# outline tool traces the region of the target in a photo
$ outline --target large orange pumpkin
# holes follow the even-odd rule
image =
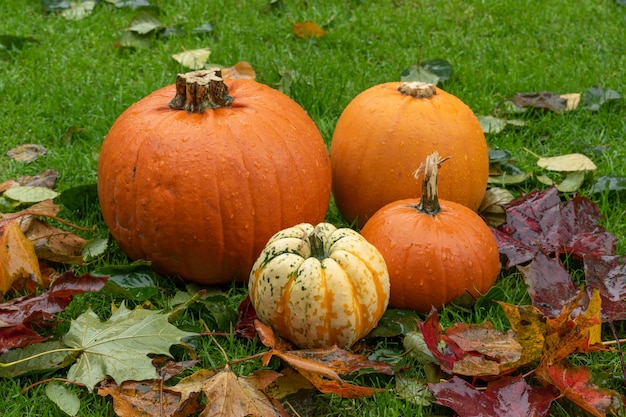
[[[338,208],[347,221],[352,222],[356,220],[361,228],[373,213],[386,204],[400,199],[420,196],[420,181],[416,182],[411,174],[415,168],[415,161],[422,161],[434,151],[452,157],[445,169],[450,173],[440,180],[439,191],[441,198],[460,203],[474,210],[478,209],[486,190],[489,168],[487,143],[479,121],[469,107],[456,97],[430,84],[390,82],[372,87],[357,95],[344,110],[337,122],[330,149],[333,178],[333,195]]]
[[[500,270],[500,261],[497,243],[489,227],[478,214],[461,204],[437,199],[437,174],[440,158],[436,152],[427,158],[426,164],[420,170],[424,173],[422,199],[405,199],[387,204],[373,215],[361,230],[361,234],[381,252],[388,268],[390,283],[390,306],[426,313],[433,307],[438,309],[449,302],[457,300],[472,300],[487,292],[494,285]]]
[[[330,161],[325,143],[313,121],[297,103],[282,93],[253,80],[222,80],[219,70],[204,70],[179,75],[175,84],[154,92],[125,110],[112,126],[102,145],[98,166],[98,193],[104,219],[114,239],[130,258],[149,260],[156,271],[207,285],[247,280],[253,263],[270,237],[281,229],[303,222],[319,222],[324,219],[330,197],[331,181]]]

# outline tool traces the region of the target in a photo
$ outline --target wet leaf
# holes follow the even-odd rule
[[[532,260],[539,251],[549,254],[559,255],[569,253],[580,259],[587,254],[598,256],[615,254],[617,239],[598,224],[601,216],[598,206],[586,197],[577,196],[566,202],[561,202],[556,187],[551,187],[544,191],[534,191],[514,200],[505,207],[507,219],[506,223],[493,230],[501,253],[508,257],[507,267],[522,264]]]
[[[81,352],[77,361],[68,372],[67,379],[84,384],[90,391],[107,376],[111,376],[118,384],[128,380],[138,380],[153,379],[159,377],[147,354],[158,354],[170,356],[170,346],[178,343],[185,337],[196,335],[196,333],[184,332],[169,323],[167,315],[157,311],[140,309],[128,310],[123,303],[106,322],[101,322],[99,318],[93,311],[89,310],[71,322],[70,331],[63,337],[63,343],[69,347],[77,349]]]
[[[28,280],[36,280],[42,287],[44,284],[34,246],[22,232],[17,221],[13,220],[4,225],[1,229],[0,242],[0,294],[6,294],[17,283]],[[0,324],[2,320],[0,317]]]
[[[321,38],[328,33],[323,29],[316,23],[312,21],[303,21],[301,22],[297,22],[292,25],[292,30],[295,35],[300,38],[306,39],[315,38]]]
[[[591,256],[584,256],[584,265],[585,277],[588,290],[598,289],[602,301],[601,306],[601,315],[604,320],[608,320],[617,321],[626,320],[626,264],[622,256],[603,256],[599,257]]]
[[[83,259],[82,250],[86,242],[86,240],[76,234],[56,228],[41,220],[33,219],[25,232],[25,236],[33,243],[36,255],[39,259],[59,263],[75,265],[83,265]]]
[[[158,275],[148,266],[140,264],[133,264],[124,266],[107,266],[96,269],[93,274],[104,276],[108,276],[109,278],[105,289],[110,292],[126,299],[140,301],[144,301],[153,297],[159,293],[161,285]]]
[[[368,337],[392,337],[416,331],[418,328],[419,314],[411,310],[395,309],[388,309],[379,321],[377,327],[371,331]]]
[[[419,362],[423,364],[428,363],[439,363],[435,357],[431,352],[428,347],[425,341],[422,333],[418,331],[413,331],[405,335],[403,339],[403,344],[404,348],[412,357],[416,358]]]
[[[585,367],[574,367],[564,363],[556,363],[538,374],[539,376],[547,382],[557,387],[564,396],[584,410],[593,415],[599,417],[603,417],[609,414],[613,414],[618,415],[623,406],[626,398],[613,390],[601,388],[594,384],[591,380],[591,373],[589,369]]]
[[[549,415],[550,405],[557,397],[547,388],[539,388],[528,385],[522,377],[505,377],[489,383],[484,391],[480,391],[467,382],[458,377],[453,377],[451,380],[436,384],[428,384],[434,395],[437,403],[451,408],[461,417],[488,417],[511,416],[531,416],[540,417]]]
[[[59,341],[44,341],[45,339],[23,325],[18,327],[27,330],[37,337],[38,341],[33,341],[29,343],[20,343],[4,345],[5,342],[11,338],[6,338],[6,333],[4,329],[0,329],[0,339],[5,347],[13,349],[0,355],[0,364],[5,364],[26,360],[15,365],[6,367],[0,366],[0,377],[16,377],[24,374],[44,371],[48,372],[64,368],[72,364],[76,358],[69,352],[65,350],[66,346]]]
[[[90,240],[85,243],[82,248],[81,253],[84,262],[88,262],[101,256],[105,253],[109,242],[108,238],[98,238],[96,239]]]
[[[17,161],[22,162],[28,163],[34,161],[40,156],[47,154],[47,149],[41,145],[31,144],[25,144],[16,147],[6,152],[6,155],[12,158]]]
[[[43,187],[53,189],[57,179],[59,175],[58,171],[51,169],[46,169],[38,174],[31,176],[25,176],[18,178],[19,184],[24,186]]]
[[[194,70],[203,69],[211,53],[210,48],[202,48],[200,49],[191,50],[172,55],[172,58],[183,66]]]
[[[515,338],[522,348],[520,358],[517,364],[519,366],[523,366],[540,359],[544,348],[546,329],[545,317],[537,307],[523,305],[518,306],[499,301],[498,303],[504,312],[508,319],[512,329],[515,333]]]

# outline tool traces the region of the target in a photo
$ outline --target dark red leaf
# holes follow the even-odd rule
[[[0,327],[2,331],[0,335],[0,351],[8,351],[8,345],[12,348],[26,346],[27,344],[39,342],[33,335],[23,338],[21,343],[16,346],[16,339],[11,334],[10,328],[17,326],[18,330],[16,334],[20,333],[19,328],[23,327],[30,328],[33,321],[50,320],[57,313],[63,311],[71,301],[73,295],[86,292],[96,291],[102,288],[106,282],[107,277],[92,277],[88,275],[77,277],[70,271],[56,278],[49,290],[37,296],[26,296],[13,299],[0,305]],[[13,341],[9,345],[9,337]],[[7,337],[6,341],[3,336]]]
[[[425,344],[433,355],[446,370],[451,370],[455,362],[465,358],[465,353],[456,343],[443,333],[438,320],[438,314],[436,309],[432,309],[425,322],[419,323],[420,330],[424,339]]]
[[[24,325],[20,324],[12,327],[4,327],[0,328],[0,354],[12,349],[32,344],[41,342],[46,339],[35,332]]]
[[[252,339],[256,336],[255,322],[258,318],[257,314],[248,295],[240,304],[238,308],[238,321],[234,328],[234,334],[237,336]]]
[[[108,280],[108,277],[97,277],[87,274],[80,276],[76,276],[73,271],[67,271],[54,280],[49,290],[50,295],[56,297],[66,297],[87,292],[96,292],[102,289]]]
[[[587,198],[579,196],[562,204],[555,186],[543,191],[538,190],[514,200],[506,206],[506,223],[493,230],[501,252],[508,257],[508,267],[525,263],[533,259],[538,252],[554,255],[569,253],[580,259],[588,253],[598,256],[615,254],[617,239],[599,225],[597,221],[601,218],[598,206]]]
[[[598,257],[589,255],[584,257],[584,263],[587,286],[588,290],[598,289],[602,300],[601,315],[603,320],[608,320],[617,321],[626,320],[626,266],[624,258],[620,256],[606,256]]]
[[[533,306],[537,307],[545,316],[552,317],[557,317],[561,312],[562,308],[576,298],[579,292],[578,288],[574,284],[569,273],[556,258],[550,258],[540,252],[535,255],[531,263],[525,266],[518,265],[518,268],[524,278]]]
[[[461,417],[498,417],[502,416],[521,417],[539,417],[548,415],[551,402],[555,399],[555,395],[548,388],[530,387],[521,376],[515,377],[504,377],[489,383],[483,393],[464,380],[455,376],[449,381],[429,385],[438,403],[452,409]]]

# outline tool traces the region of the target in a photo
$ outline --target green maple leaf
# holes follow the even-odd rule
[[[168,315],[155,311],[141,309],[128,310],[123,303],[107,322],[102,322],[93,311],[88,310],[71,323],[70,330],[63,339],[64,344],[81,352],[76,362],[68,372],[68,379],[82,383],[90,390],[108,375],[113,378],[118,385],[127,380],[140,380],[158,378],[157,372],[147,354],[161,354],[171,356],[169,350],[171,345],[179,343],[182,338],[195,335],[197,333],[183,332],[168,322]]]

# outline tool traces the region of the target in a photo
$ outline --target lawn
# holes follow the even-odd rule
[[[38,174],[49,168],[58,171],[55,189],[59,193],[96,184],[99,148],[113,122],[127,107],[157,89],[175,82],[176,74],[189,70],[171,58],[174,54],[206,47],[212,50],[207,62],[227,67],[245,60],[255,69],[257,81],[281,90],[302,106],[316,124],[328,146],[340,113],[359,92],[382,82],[399,81],[404,70],[428,60],[446,60],[454,72],[438,86],[463,100],[477,115],[513,119],[522,122],[485,135],[491,150],[510,152],[509,162],[524,173],[538,173],[537,158],[583,153],[598,166],[574,192],[560,192],[563,202],[578,194],[596,203],[602,216],[600,224],[617,239],[617,255],[626,251],[626,194],[626,108],[622,99],[612,99],[590,110],[584,94],[595,87],[618,94],[626,95],[626,42],[626,8],[623,1],[453,0],[444,2],[399,0],[291,1],[284,0],[214,1],[152,0],[142,11],[100,0],[82,19],[67,18],[62,1],[2,0],[0,16],[0,182]],[[399,395],[394,377],[364,372],[349,379],[357,384],[385,389],[371,397],[351,399],[320,393],[290,399],[294,415],[380,416],[451,415],[452,409],[437,405],[420,405]],[[110,317],[112,305],[142,306],[156,310],[172,308],[172,298],[186,288],[182,282],[140,270],[160,290],[138,298],[110,290],[78,295],[43,333],[58,337],[68,331],[70,323],[90,308],[103,319]],[[3,416],[66,416],[45,394],[46,383],[22,392],[25,387],[47,378],[67,376],[67,369],[0,379],[0,409]],[[182,330],[198,332],[225,324],[247,294],[245,284],[209,288],[216,305],[199,303],[184,311],[174,324]],[[198,338],[193,341],[199,362],[193,369],[210,368],[267,350],[262,344],[232,335]],[[626,395],[619,352],[572,354],[571,363],[588,366],[597,385]],[[519,113],[506,112],[515,94],[532,92],[583,93],[580,106],[573,110],[557,112],[533,107]],[[502,311],[482,301],[471,307],[449,306],[439,313],[440,324],[492,322],[502,331],[510,327]],[[76,211],[63,207],[58,217],[95,230],[75,232],[90,241],[109,237],[96,200],[85,199],[85,205]],[[529,294],[520,273],[513,268],[502,272],[491,297],[515,305],[530,304]],[[85,265],[53,265],[60,271],[72,268],[78,274],[95,273],[129,266],[129,262],[112,241],[107,250]],[[115,416],[111,399],[79,387],[70,388],[80,398],[80,416]],[[403,352],[402,336],[369,338],[372,353],[398,355]],[[162,25],[141,37],[128,37],[128,29],[140,13],[151,13]],[[397,365],[412,383],[426,380],[426,372],[418,359],[406,354]],[[5,153],[25,143],[43,146],[47,152],[28,164],[10,157]],[[523,181],[503,186],[515,197],[550,187],[534,175]],[[294,35],[293,23],[313,21],[326,32],[320,37],[304,38]],[[579,416],[582,412],[567,399],[552,402],[550,416]],[[242,376],[264,367],[258,358],[231,365],[231,369]],[[326,219],[336,225],[349,227],[331,201]],[[597,180],[614,178],[609,190],[595,191]],[[618,338],[626,338],[626,327],[618,320],[614,329]],[[186,359],[193,354],[174,347],[174,356]],[[615,339],[605,324],[601,340]],[[279,361],[274,359],[268,367],[278,369]],[[3,203],[2,213],[12,209]]]

